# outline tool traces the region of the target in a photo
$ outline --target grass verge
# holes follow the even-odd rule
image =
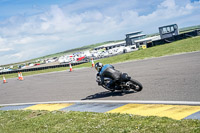
[[[172,54],[187,52],[200,51],[200,37],[198,36],[199,37],[195,37],[178,41],[171,43],[163,45],[161,45],[149,48],[146,49],[133,52],[115,56],[98,60],[98,61],[103,63],[105,64],[109,63],[110,64],[132,60],[136,60],[148,58],[164,56],[165,55],[174,55]],[[59,71],[69,70],[69,68],[63,67],[62,68],[58,68],[42,70],[38,71],[24,72],[23,75],[24,76],[42,73],[46,73],[50,72]],[[90,63],[80,64],[82,65],[73,66],[73,68],[90,67],[91,67],[91,63],[89,62]],[[6,78],[13,78],[19,76],[16,74],[5,74]],[[2,79],[2,75],[0,75],[1,80]]]
[[[120,114],[116,113],[112,114],[108,113],[102,113],[80,112],[67,112],[55,111],[51,112],[45,111],[33,111],[27,110],[29,111],[0,111],[0,132],[5,133],[12,133],[10,132],[19,133],[27,133],[35,132],[40,133],[49,132],[47,133],[54,132],[58,133],[61,132],[68,132],[72,133],[77,132],[101,133],[113,132],[117,132],[115,133],[122,132],[124,133],[129,132],[164,132],[168,133],[177,132],[185,133],[194,132],[200,132],[200,120],[174,120],[169,118],[163,117],[156,117],[152,116],[148,117],[136,116],[128,114]]]

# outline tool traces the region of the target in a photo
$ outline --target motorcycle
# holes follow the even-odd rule
[[[131,89],[135,91],[136,92],[138,92],[142,90],[143,88],[142,84],[138,81],[134,79],[133,80],[130,76],[129,77],[127,73],[123,73],[123,75],[122,73],[119,80],[115,82],[113,86],[109,88],[107,86],[112,79],[108,78],[104,78],[104,84],[100,84],[102,83],[101,80],[100,76],[97,73],[96,77],[96,81],[98,84],[99,85],[108,90],[112,92],[114,92],[116,90],[124,91],[131,90]]]

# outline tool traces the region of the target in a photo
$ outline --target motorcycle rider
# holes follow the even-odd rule
[[[102,63],[98,62],[95,64],[95,68],[98,72],[97,75],[100,76],[101,80],[101,82],[99,82],[99,86],[100,85],[104,84],[104,78],[108,78],[113,79],[107,84],[106,88],[110,90],[114,90],[115,88],[114,84],[119,80],[121,76],[121,72],[117,70],[114,69],[114,66],[113,66],[109,64],[103,65]]]

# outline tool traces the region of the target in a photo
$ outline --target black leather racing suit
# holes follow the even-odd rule
[[[99,75],[101,79],[102,84],[104,84],[104,78],[108,78],[112,79],[108,84],[107,86],[109,90],[110,88],[114,89],[113,86],[114,88],[113,84],[114,86],[115,82],[119,80],[121,76],[121,72],[117,70],[115,70],[113,66],[108,64],[104,65],[99,73]]]

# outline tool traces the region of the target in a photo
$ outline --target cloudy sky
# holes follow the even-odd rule
[[[146,34],[159,32],[157,27],[176,23],[180,28],[189,26],[198,25],[200,24],[200,4],[199,0],[0,0],[0,65],[22,61],[38,57],[63,51],[82,46],[107,41],[124,39],[126,33],[141,30]]]

